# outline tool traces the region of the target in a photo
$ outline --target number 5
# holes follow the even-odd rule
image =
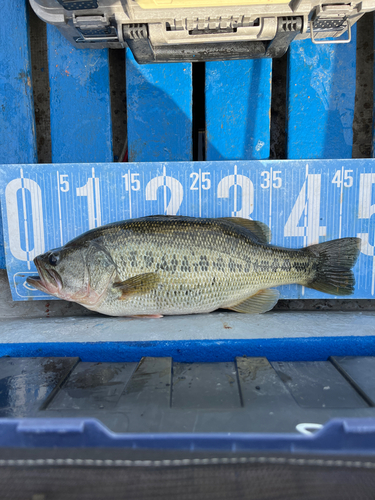
[[[210,176],[210,172],[203,172],[202,175],[202,188],[205,190],[209,190],[211,186],[211,181],[209,177]]]
[[[61,175],[60,176],[60,182],[61,188],[60,188],[62,192],[68,192],[69,190],[69,182],[64,178],[68,178],[68,176],[67,174],[63,174]]]
[[[345,187],[349,187],[348,188],[353,186],[353,176],[349,174],[353,172],[353,170],[345,170],[344,173],[344,181],[345,179],[344,185]]]
[[[273,171],[273,186],[276,190],[277,189],[281,188],[282,184],[282,180],[280,176],[277,174],[281,174],[281,171]]]
[[[361,219],[370,219],[375,212],[375,203],[371,204],[372,198],[372,187],[375,182],[375,173],[371,173],[367,174],[361,174],[360,177],[359,195],[358,218]],[[369,256],[374,256],[374,246],[369,243],[369,233],[360,233],[356,235],[362,240],[361,247],[361,252]]]

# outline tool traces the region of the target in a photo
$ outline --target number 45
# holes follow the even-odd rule
[[[338,188],[341,188],[343,184],[343,186],[349,188],[353,186],[353,177],[354,176],[350,175],[353,171],[354,170],[344,170],[342,167],[342,170],[337,170],[332,180],[332,183],[336,184]]]

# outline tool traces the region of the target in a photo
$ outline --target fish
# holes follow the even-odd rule
[[[361,239],[352,237],[333,240],[297,249],[279,247],[270,244],[271,232],[267,225],[261,222],[237,217],[207,218],[156,215],[112,223],[86,232],[60,247],[37,256],[34,260],[38,275],[27,278],[27,282],[35,288],[58,298],[79,303],[90,310],[111,316],[161,317],[165,315],[180,315],[212,312],[217,309],[227,309],[242,313],[263,313],[273,309],[279,298],[279,291],[273,287],[296,283],[325,293],[344,296],[354,293],[355,280],[352,269],[358,257]]]

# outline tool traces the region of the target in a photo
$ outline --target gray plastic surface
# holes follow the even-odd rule
[[[368,406],[361,396],[358,393],[336,369],[334,365],[328,362],[273,362],[272,365],[275,369],[278,375],[285,384],[299,405],[305,408],[364,408]]]
[[[375,388],[375,382],[371,374],[375,369],[375,357],[359,358],[336,358],[332,361],[314,362],[270,363],[264,358],[239,357],[233,363],[173,363],[172,358],[144,358],[138,363],[102,363],[80,362],[75,358],[0,358],[0,416],[5,417],[34,417],[55,418],[74,417],[97,418],[110,429],[116,432],[291,432],[303,424],[317,428],[334,417],[375,417],[375,408],[371,401]],[[356,379],[355,386],[350,381],[352,376]]]

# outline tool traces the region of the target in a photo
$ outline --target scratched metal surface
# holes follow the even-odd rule
[[[271,95],[272,60],[268,59],[256,60],[213,62],[206,63],[206,160],[269,159],[270,149],[270,117]]]
[[[184,161],[192,160],[192,65],[188,63],[181,63],[138,65],[130,51],[127,49],[126,70],[129,161]]]
[[[64,38],[55,27],[48,25],[47,30],[51,115],[52,162],[57,163],[74,161],[78,162],[90,162],[113,161],[109,79],[108,50],[75,50]]]
[[[287,157],[295,159],[312,158],[352,158],[354,105],[355,101],[356,67],[356,25],[352,31],[352,42],[348,44],[333,44],[315,45],[309,40],[293,41],[288,52],[288,78]]]

